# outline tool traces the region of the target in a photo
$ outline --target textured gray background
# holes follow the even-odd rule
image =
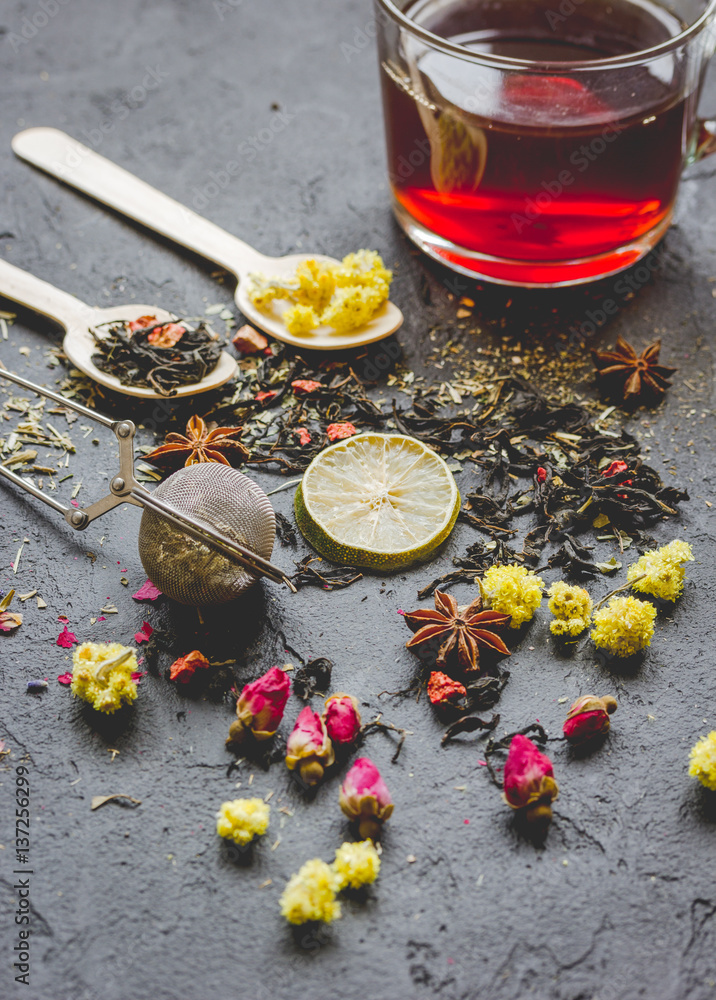
[[[621,705],[604,749],[580,760],[562,745],[552,745],[561,796],[544,850],[522,841],[479,761],[483,744],[473,737],[440,750],[440,725],[426,703],[378,701],[378,691],[405,686],[416,668],[397,609],[417,606],[416,591],[477,536],[460,525],[436,564],[384,580],[371,577],[340,593],[305,590],[293,597],[272,584],[258,587],[241,607],[208,620],[207,632],[182,610],[134,603],[129,596],[144,579],[135,544],[139,512],[124,507],[78,535],[37,503],[0,490],[0,588],[40,589],[49,608],[25,604],[22,629],[0,639],[0,699],[3,733],[13,754],[1,766],[2,996],[42,1000],[202,1000],[206,998],[419,1000],[423,997],[586,1000],[705,1000],[716,996],[715,806],[686,774],[688,747],[716,724],[713,649],[713,491],[711,386],[716,256],[713,165],[692,167],[658,267],[597,339],[610,344],[618,331],[644,346],[657,330],[665,336],[664,360],[682,368],[664,409],[631,425],[651,446],[650,458],[668,481],[689,486],[682,527],[657,526],[664,542],[678,530],[697,551],[684,598],[659,626],[642,668],[624,677],[597,665],[589,648],[572,660],[554,656],[542,610],[511,660],[512,679],[498,707],[506,730],[538,719],[558,734],[566,707],[557,698],[615,692]],[[415,256],[390,219],[370,10],[368,2],[294,4],[279,0],[215,5],[207,0],[68,0],[25,45],[13,40],[40,4],[4,0],[0,12],[2,82],[0,236],[2,256],[93,303],[140,301],[192,315],[232,294],[209,277],[212,267],[152,237],[12,158],[9,138],[22,126],[53,124],[88,142],[107,123],[97,150],[271,254],[305,248],[339,255],[361,246],[377,247],[397,269],[394,297],[407,316],[399,338],[408,365],[421,372],[433,325],[440,344],[453,334],[455,309],[438,274]],[[365,902],[346,902],[343,919],[321,935],[293,934],[278,915],[277,898],[286,879],[310,856],[329,858],[348,832],[337,804],[339,776],[331,777],[307,803],[279,763],[266,772],[245,764],[228,779],[223,738],[232,713],[226,703],[188,700],[161,678],[145,678],[129,722],[96,724],[55,680],[68,661],[55,642],[62,612],[80,637],[129,641],[144,617],[171,632],[176,654],[200,646],[218,659],[237,657],[241,679],[285,661],[279,629],[297,652],[334,659],[334,688],[350,691],[413,733],[395,766],[389,740],[374,735],[366,750],[381,768],[397,804],[384,838],[383,873]],[[479,290],[476,316],[486,341],[496,332],[511,344],[562,332],[613,293],[614,279],[591,288],[550,295]],[[12,768],[25,753],[31,761],[33,882],[32,986],[12,983]],[[247,865],[233,862],[213,831],[214,810],[254,771],[253,791],[291,809],[273,853],[281,813]],[[24,316],[0,348],[3,362],[53,386],[42,352],[57,330]],[[77,430],[78,452],[71,465],[87,499],[104,493],[115,450],[104,434],[96,447]],[[144,800],[136,811],[113,805],[91,814],[90,797],[120,791]],[[197,195],[234,158],[241,173],[204,204]],[[274,122],[273,136],[252,159],[236,150]],[[47,695],[25,695],[25,681],[35,675],[50,678]],[[109,597],[121,612],[103,624],[88,624]],[[277,548],[275,558],[287,567],[308,549]],[[29,538],[16,578],[9,568],[23,536]],[[290,515],[291,494],[276,495],[276,508]],[[417,290],[427,280],[433,303],[423,306]],[[269,489],[278,479],[257,471],[256,480]],[[458,478],[463,489],[477,481],[469,469]],[[151,69],[160,82],[148,91],[143,82]],[[115,411],[137,416],[130,402]],[[291,699],[287,723],[301,706]],[[703,104],[716,105],[713,86]]]

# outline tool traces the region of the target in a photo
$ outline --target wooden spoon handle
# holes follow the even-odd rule
[[[237,276],[260,267],[266,259],[250,246],[72,138],[60,130],[46,127],[37,127],[24,130],[13,137],[12,148],[18,156],[123,214],[214,262]]]
[[[66,328],[75,325],[89,325],[96,311],[80,300],[45,281],[3,260],[0,260],[0,295],[42,314],[56,321]]]

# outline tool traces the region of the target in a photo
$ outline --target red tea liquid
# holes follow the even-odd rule
[[[561,279],[558,263],[608,254],[638,240],[667,219],[674,201],[692,127],[694,101],[684,96],[675,57],[665,56],[660,64],[621,68],[609,76],[602,71],[542,75],[485,70],[417,44],[406,50],[408,71],[384,60],[382,73],[391,184],[398,203],[420,226],[459,248],[525,265],[494,275],[517,281],[555,283]],[[550,62],[586,61],[643,50],[673,37],[685,27],[671,13],[649,0],[588,0],[568,4],[573,13],[561,16],[559,0],[464,0],[451,4],[438,0],[421,0],[405,10],[407,15],[434,33],[476,52]]]

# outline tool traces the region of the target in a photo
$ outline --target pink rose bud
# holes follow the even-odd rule
[[[546,824],[550,822],[552,814],[551,804],[558,794],[558,787],[554,779],[553,765],[549,758],[539,750],[535,744],[523,735],[517,734],[512,738],[504,771],[504,801],[514,809],[525,809],[525,815],[528,822]]]
[[[359,834],[362,839],[370,838],[374,840],[379,838],[382,823],[390,817],[394,808],[392,799],[377,767],[367,758],[358,758],[348,772],[341,787],[339,800],[342,811],[349,819],[357,821]]]
[[[325,702],[325,707],[322,717],[329,736],[334,743],[343,744],[350,744],[354,742],[361,730],[361,719],[358,702],[355,697],[341,692],[330,696]]]
[[[315,785],[322,779],[325,768],[331,765],[335,758],[332,744],[327,732],[326,727],[320,716],[307,705],[299,715],[294,728],[287,741],[286,756],[286,763],[289,770],[297,770],[302,780],[309,786]]]
[[[239,696],[236,707],[237,719],[230,727],[227,744],[237,744],[242,742],[250,732],[256,740],[266,740],[274,736],[282,719],[290,688],[290,680],[287,673],[278,667],[272,667],[268,672],[255,681],[245,685]]]
[[[597,735],[607,733],[610,727],[610,720],[609,716],[617,710],[617,701],[611,696],[599,697],[588,695],[580,698],[572,704],[563,727],[564,736],[571,742],[577,744],[584,742]]]

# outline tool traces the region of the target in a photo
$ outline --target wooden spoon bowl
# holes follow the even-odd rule
[[[92,356],[98,349],[90,330],[104,324],[122,321],[131,321],[147,315],[156,316],[158,321],[175,322],[180,319],[164,309],[149,305],[132,304],[102,308],[90,306],[66,292],[5,261],[0,260],[0,295],[25,306],[58,322],[65,330],[63,349],[71,363],[78,369],[100,384],[125,395],[150,399],[168,398],[152,389],[122,384],[118,378],[99,369],[92,361]],[[215,389],[233,378],[237,369],[236,361],[224,350],[216,366],[200,382],[179,386],[171,398],[183,397]]]

